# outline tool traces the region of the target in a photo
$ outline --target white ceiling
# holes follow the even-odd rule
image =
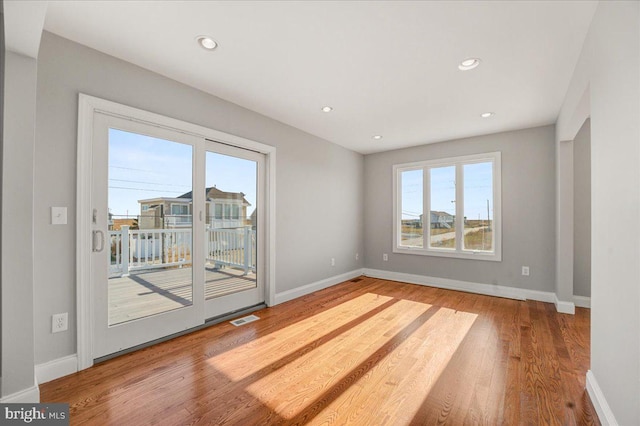
[[[597,2],[555,1],[345,2],[305,1],[257,2],[165,1],[49,1],[45,25],[47,30],[184,83],[356,151],[368,153],[446,140],[555,123]],[[211,35],[221,46],[211,53],[195,44],[196,35]],[[473,71],[461,72],[456,65],[467,57],[480,57],[483,63]],[[482,120],[481,112],[494,111],[496,116]],[[331,113],[320,112],[325,104],[335,108]],[[372,140],[374,134],[384,135],[382,140]]]

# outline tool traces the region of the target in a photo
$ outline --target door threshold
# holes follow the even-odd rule
[[[123,355],[156,345],[163,342],[198,331],[203,329],[232,319],[240,315],[248,314],[267,307],[266,303],[260,303],[255,305],[234,311],[221,315],[207,319],[203,324],[157,339],[120,351],[94,359],[94,365]]]

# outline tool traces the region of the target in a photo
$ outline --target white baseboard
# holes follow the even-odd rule
[[[589,297],[573,295],[573,301],[576,307],[587,308],[591,308],[591,298]]]
[[[365,268],[352,271],[279,293],[275,294],[275,304],[282,303],[340,283],[362,275],[376,278],[429,286],[446,289],[520,300],[535,300],[554,304],[559,313],[575,314],[575,306],[573,302],[559,301],[555,293],[542,291],[496,285],[486,284],[413,274]]]
[[[575,313],[575,306],[573,302],[560,301],[557,297],[556,293],[555,295],[554,293],[554,303],[556,307],[557,312],[562,313],[574,315]]]
[[[364,275],[372,277],[429,286],[446,289],[514,299],[519,300],[533,300],[551,303],[555,303],[557,299],[555,293],[496,285],[478,283],[412,274],[403,273],[365,268]]]
[[[612,411],[592,371],[588,370],[586,377],[586,386],[587,392],[595,409],[600,421],[603,426],[619,426]]]
[[[0,403],[40,403],[40,396],[38,384],[34,384],[33,386],[15,393],[8,395],[5,397],[0,398]]]
[[[275,296],[275,305],[309,294],[316,291],[321,290],[354,278],[363,275],[363,269],[359,269],[331,277],[293,289],[278,293]]]
[[[78,371],[78,359],[76,354],[75,354],[60,358],[41,364],[36,365],[35,369],[36,379],[38,384],[45,383],[67,375],[72,374]]]

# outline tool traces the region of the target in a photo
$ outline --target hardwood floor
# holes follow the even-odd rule
[[[584,389],[589,360],[589,310],[576,308],[576,316],[557,314],[553,305],[531,301],[517,301],[362,277],[256,313],[260,320],[237,328],[226,322],[143,350],[116,358],[75,374],[41,385],[42,402],[68,402],[71,406],[71,424],[264,425],[277,424],[434,425],[438,424],[531,425],[600,424]]]

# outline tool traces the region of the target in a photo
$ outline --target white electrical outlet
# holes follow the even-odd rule
[[[387,253],[383,253],[383,261],[388,261],[388,255]]]
[[[355,260],[358,260],[359,258],[359,253],[356,252],[355,255]]]
[[[331,266],[335,266],[335,258],[331,258]]]
[[[530,270],[528,266],[522,266],[522,275],[525,276],[529,276],[530,274]]]
[[[61,313],[59,314],[54,314],[52,317],[52,333],[58,333],[56,332],[66,331],[68,328],[68,313]]]

